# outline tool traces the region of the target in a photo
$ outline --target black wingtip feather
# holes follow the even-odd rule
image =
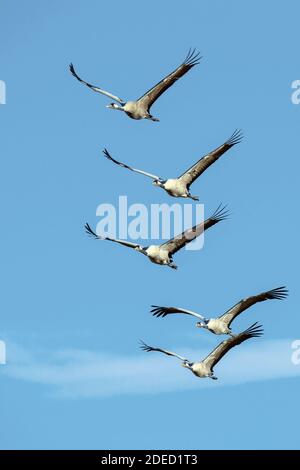
[[[126,166],[122,164],[123,165],[119,164],[121,163],[119,162],[112,157],[106,148],[103,151],[104,156],[108,159],[116,164],[122,166]]]
[[[227,145],[231,147],[239,143],[243,140],[243,134],[241,129],[236,129],[231,136],[226,142]]]
[[[72,75],[76,77],[76,78],[78,77],[76,73],[72,62],[71,64],[70,62],[69,69]]]
[[[215,211],[210,218],[210,219],[216,223],[226,219],[230,216],[229,210],[228,210],[226,205],[223,206],[221,202]]]
[[[157,306],[153,305],[150,306],[153,307],[150,312],[154,315],[152,316],[161,317],[165,317],[167,314],[164,307]]]
[[[143,351],[149,352],[153,349],[142,340],[139,341],[140,345],[140,349],[145,350]]]
[[[86,233],[94,238],[95,238],[99,239],[98,235],[93,231],[88,223],[87,223],[84,225]]]
[[[105,156],[107,158],[111,160],[113,160],[113,159],[106,148],[104,148],[102,152]]]
[[[258,322],[256,322],[253,324],[242,333],[241,334],[246,336],[247,338],[258,337],[262,336],[264,331],[262,325],[259,325]]]
[[[199,64],[202,57],[200,54],[200,52],[196,52],[196,48],[192,49],[190,48],[186,57],[183,63],[184,64],[189,66],[192,67]]]
[[[133,171],[133,169],[129,166],[124,163],[118,161],[112,157],[106,148],[103,151],[104,156],[111,161],[116,164],[120,166],[129,170]]]
[[[289,294],[288,294],[289,292],[285,285],[280,287],[276,288],[269,291],[266,293],[268,299],[273,299],[282,300],[286,298]]]

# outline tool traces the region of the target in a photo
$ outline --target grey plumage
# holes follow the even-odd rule
[[[159,97],[180,78],[188,72],[192,68],[199,63],[201,56],[194,50],[190,49],[183,63],[154,86],[146,92],[146,93],[136,100],[130,101],[126,101],[111,93],[89,83],[80,78],[80,77],[75,70],[74,65],[71,63],[69,68],[72,75],[79,81],[94,91],[104,95],[114,100],[119,104],[112,103],[106,106],[109,108],[124,111],[130,118],[139,120],[140,119],[149,119],[153,121],[160,121],[150,114],[150,108]]]
[[[89,235],[96,239],[111,241],[132,248],[145,255],[155,264],[166,265],[176,270],[177,268],[173,261],[173,255],[187,244],[192,241],[206,230],[221,221],[227,218],[228,212],[225,207],[219,206],[216,211],[209,218],[169,240],[159,245],[151,245],[147,247],[144,247],[138,244],[108,237],[103,237],[98,235],[93,231],[88,223],[85,224],[85,229],[88,235]]]

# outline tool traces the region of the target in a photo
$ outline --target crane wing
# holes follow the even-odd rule
[[[159,348],[148,346],[145,342],[141,340],[140,342],[141,344],[141,349],[147,352],[154,352],[152,351],[160,352],[169,356],[172,356],[177,358],[185,362],[186,360],[187,362],[189,361],[185,358],[181,356],[176,353]]]
[[[154,180],[162,180],[159,176],[131,167],[126,164],[125,164],[114,159],[109,153],[107,149],[104,149],[103,152],[106,158],[118,165],[129,170],[146,176]]]
[[[221,316],[219,318],[229,326],[234,319],[236,317],[244,311],[252,306],[258,302],[260,302],[271,299],[276,299],[281,300],[287,297],[289,291],[284,287],[280,287],[264,292],[260,293],[260,294],[243,299],[237,303],[231,308]]]
[[[172,239],[160,245],[162,247],[168,251],[170,255],[172,255],[199,236],[206,230],[221,221],[228,217],[228,211],[226,210],[226,206],[219,205],[215,212],[213,213],[211,217],[189,229],[186,230]]]
[[[140,247],[140,245],[130,242],[123,240],[116,239],[108,237],[103,237],[99,236],[93,231],[88,223],[86,223],[85,226],[86,233],[96,239],[102,240],[106,240],[110,241],[115,242],[124,246],[135,249],[135,248]]]
[[[247,329],[241,333],[235,336],[225,340],[218,345],[202,362],[207,365],[212,371],[214,367],[229,350],[247,340],[254,337],[258,337],[263,334],[263,330],[261,326],[255,323]]]
[[[142,104],[149,110],[150,108],[157,99],[170,87],[180,78],[184,75],[193,67],[198,64],[201,58],[194,48],[194,50],[190,49],[183,63],[172,72],[164,78],[149,90],[141,97],[137,100]]]
[[[190,315],[203,320],[205,319],[205,317],[199,314],[189,310],[175,307],[163,307],[159,306],[154,305],[150,306],[153,307],[151,311],[152,315],[158,317],[164,317],[170,314],[182,313],[185,314]]]
[[[104,95],[118,102],[123,105],[125,104],[125,101],[118,97],[96,86],[94,86],[85,81],[80,78],[76,72],[72,63],[71,63],[69,67],[71,74],[79,81],[84,84],[91,89],[96,92]]]
[[[210,166],[215,162],[226,152],[232,147],[237,144],[242,140],[242,135],[240,130],[236,130],[228,140],[223,144],[205,156],[204,156],[178,178],[189,188],[192,183]]]

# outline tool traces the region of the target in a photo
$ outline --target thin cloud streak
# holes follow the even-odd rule
[[[180,362],[157,353],[149,354],[142,353],[130,356],[122,356],[77,349],[62,350],[55,353],[47,351],[28,351],[18,346],[10,347],[11,354],[9,363],[1,369],[2,374],[10,378],[27,381],[45,386],[54,396],[69,398],[92,398],[131,394],[148,394],[187,390],[198,390],[205,387],[217,388],[230,385],[300,376],[300,365],[293,364],[291,359],[293,352],[291,346],[292,340],[283,339],[266,341],[238,348],[232,351],[214,368],[219,381],[197,378],[189,371],[180,367]],[[176,350],[192,360],[197,360],[206,356],[208,351],[193,350],[181,348]]]

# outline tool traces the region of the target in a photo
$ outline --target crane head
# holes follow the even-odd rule
[[[159,180],[160,179],[155,179],[152,183],[154,186],[163,187],[163,181]]]
[[[186,360],[181,363],[182,367],[184,367],[190,369],[191,369],[191,368],[193,364]]]
[[[111,109],[123,110],[123,108],[117,104],[113,102],[105,106],[108,108]]]

